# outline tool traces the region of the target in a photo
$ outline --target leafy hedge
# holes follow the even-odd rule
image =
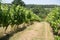
[[[59,27],[60,23],[60,8],[56,7],[57,8],[53,8],[53,9],[48,15],[46,19],[47,21],[51,23],[51,25],[53,28],[55,33],[58,32],[60,25]]]
[[[22,6],[18,5],[19,6],[13,5],[12,6],[10,5],[11,6],[6,5],[2,5],[0,11],[0,24],[6,25],[13,24],[20,24],[24,22],[36,21],[40,21],[41,19],[35,14],[30,10],[27,9]]]
[[[46,21],[48,21],[51,25],[53,29],[53,31],[56,36],[55,35],[55,40],[60,40],[60,36],[58,36],[59,34],[58,35],[60,28],[60,7],[55,7],[55,9],[54,7],[48,15],[46,19]]]

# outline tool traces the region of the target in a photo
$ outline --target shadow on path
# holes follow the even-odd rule
[[[13,34],[17,33],[18,32],[22,31],[26,29],[26,27],[22,27],[24,28],[18,28],[20,29],[16,30],[16,32],[9,34],[8,34],[5,36],[1,38],[0,39],[1,40],[9,40],[10,37],[14,35]]]

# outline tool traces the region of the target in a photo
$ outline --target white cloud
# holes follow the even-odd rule
[[[22,0],[27,4],[55,4],[60,5],[60,0]],[[14,0],[3,0],[3,3],[10,3]]]
[[[60,4],[60,1],[59,3],[60,0],[23,0],[26,4]]]
[[[14,0],[2,0],[3,3],[10,3]]]

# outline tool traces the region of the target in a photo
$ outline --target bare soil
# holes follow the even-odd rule
[[[15,34],[11,37],[10,36],[9,40],[54,40],[54,38],[53,34],[52,29],[49,24],[50,23],[44,22],[33,22],[35,23],[31,25],[24,30],[25,31],[19,32]]]

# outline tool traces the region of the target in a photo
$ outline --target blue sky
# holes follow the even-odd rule
[[[60,0],[22,0],[26,3],[24,4],[44,4],[42,5],[49,4],[47,5],[51,4],[60,5]],[[3,0],[4,3],[10,3],[14,0]]]

